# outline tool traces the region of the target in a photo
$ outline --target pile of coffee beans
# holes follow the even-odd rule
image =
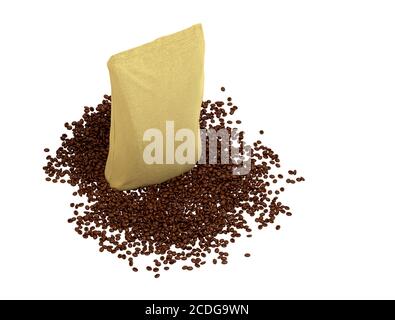
[[[43,167],[47,181],[55,183],[69,183],[74,189],[72,193],[76,200],[70,204],[73,215],[67,221],[75,226],[75,231],[84,238],[93,238],[98,242],[100,252],[109,252],[126,261],[133,271],[146,270],[153,273],[155,278],[159,278],[161,271],[168,271],[174,264],[179,265],[181,270],[191,271],[195,268],[199,268],[209,262],[227,264],[229,255],[227,248],[243,236],[251,237],[254,225],[259,229],[272,226],[279,231],[280,227],[276,222],[276,218],[280,215],[292,216],[291,209],[280,201],[280,196],[285,190],[286,185],[304,181],[304,178],[298,175],[296,170],[289,170],[282,174],[279,156],[272,149],[265,147],[259,139],[253,143],[251,156],[243,155],[251,160],[251,171],[245,175],[233,175],[232,170],[238,165],[232,162],[225,164],[197,164],[191,171],[160,184],[149,186],[127,191],[121,191],[110,188],[104,176],[104,172],[109,146],[109,136],[111,119],[111,97],[105,94],[102,102],[95,108],[86,106],[81,119],[64,125],[67,132],[60,136],[61,145],[53,155],[49,155],[50,150],[45,148],[47,164]],[[237,147],[243,153],[245,132],[230,126],[234,123],[241,124],[241,120],[231,120],[238,108],[232,101],[232,97],[226,97],[225,101],[204,101],[201,107],[200,128],[226,129],[232,135],[232,147]],[[152,256],[151,263],[142,265],[138,258],[142,256]],[[250,253],[246,253],[244,257],[250,257]],[[221,87],[222,95],[226,88]],[[221,151],[218,143],[218,153]],[[262,129],[259,134],[264,134]]]

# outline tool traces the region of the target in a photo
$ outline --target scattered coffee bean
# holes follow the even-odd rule
[[[76,232],[84,238],[91,238],[97,241],[101,252],[109,252],[128,262],[134,272],[138,272],[138,268],[133,266],[133,258],[151,255],[157,257],[153,261],[154,267],[145,267],[149,271],[154,271],[157,279],[160,269],[169,270],[169,266],[181,261],[190,262],[197,268],[203,266],[210,258],[215,265],[218,260],[223,264],[228,264],[228,246],[244,234],[251,237],[252,225],[245,219],[247,215],[252,216],[259,229],[270,226],[282,214],[291,216],[289,208],[279,201],[278,188],[273,188],[274,178],[274,171],[281,167],[279,157],[272,149],[257,142],[253,143],[250,172],[246,175],[235,175],[231,173],[238,165],[233,163],[216,165],[206,164],[198,164],[190,171],[160,184],[127,191],[121,191],[110,188],[104,176],[104,172],[109,146],[109,136],[111,120],[111,96],[105,95],[103,100],[96,108],[86,107],[80,120],[63,124],[70,134],[61,136],[61,145],[53,156],[46,156],[47,164],[43,167],[47,181],[67,183],[76,188],[72,194],[87,200],[83,202],[70,204],[75,216],[67,221],[74,224]],[[200,125],[202,129],[225,129],[233,136],[231,144],[244,143],[244,132],[228,126],[229,117],[235,113],[238,107],[233,105],[227,114],[225,102],[207,100],[202,102]],[[303,176],[295,179],[287,179],[288,184],[304,181]],[[185,266],[185,270],[192,271],[193,266]],[[296,171],[289,170],[289,175],[296,175]],[[209,160],[208,147],[206,156]],[[221,155],[219,147],[217,156]]]

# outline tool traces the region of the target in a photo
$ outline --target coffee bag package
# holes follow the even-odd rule
[[[111,121],[109,152],[104,175],[112,188],[124,190],[160,183],[190,170],[199,159],[201,151],[199,128],[199,116],[203,93],[204,73],[204,40],[202,28],[200,24],[171,35],[163,37],[142,46],[114,55],[109,59],[108,66],[110,74],[112,94]]]

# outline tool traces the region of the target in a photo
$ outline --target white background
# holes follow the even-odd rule
[[[394,135],[395,83],[395,3],[391,1],[202,1],[37,1],[1,1],[0,8],[0,58],[1,117],[0,298],[124,298],[128,299],[187,298],[227,299],[232,298],[273,299],[278,298],[395,298]],[[241,108],[240,115],[251,140],[262,127],[265,131],[264,142],[278,151],[285,167],[298,169],[307,179],[305,183],[290,187],[284,196],[295,216],[283,218],[281,231],[265,230],[232,246],[229,265],[210,265],[193,272],[170,271],[155,280],[149,272],[132,273],[126,263],[108,254],[99,254],[95,241],[81,239],[66,221],[72,213],[68,205],[72,190],[68,185],[53,185],[45,182],[41,167],[45,164],[43,148],[49,146],[54,150],[58,145],[64,122],[79,119],[83,105],[96,105],[110,88],[106,62],[110,55],[198,23],[203,23],[206,40],[206,98],[223,98],[218,88],[223,85]],[[250,259],[242,257],[245,251],[253,253]]]

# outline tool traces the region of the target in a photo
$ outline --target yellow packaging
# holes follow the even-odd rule
[[[194,162],[198,162],[201,151],[199,129],[199,118],[203,92],[204,76],[204,40],[202,26],[198,24],[177,33],[163,37],[144,45],[112,56],[108,62],[112,93],[111,127],[109,152],[104,175],[112,188],[124,190],[160,183],[190,170],[194,165],[193,163],[181,163],[166,161],[169,150],[163,150],[163,163],[146,163],[143,154],[148,142],[143,140],[144,134],[152,128],[160,130],[163,134],[163,140],[164,148],[169,143],[166,132],[169,123],[173,123],[175,133],[180,129],[188,129],[194,133],[195,139]],[[174,149],[183,142],[174,141]]]

